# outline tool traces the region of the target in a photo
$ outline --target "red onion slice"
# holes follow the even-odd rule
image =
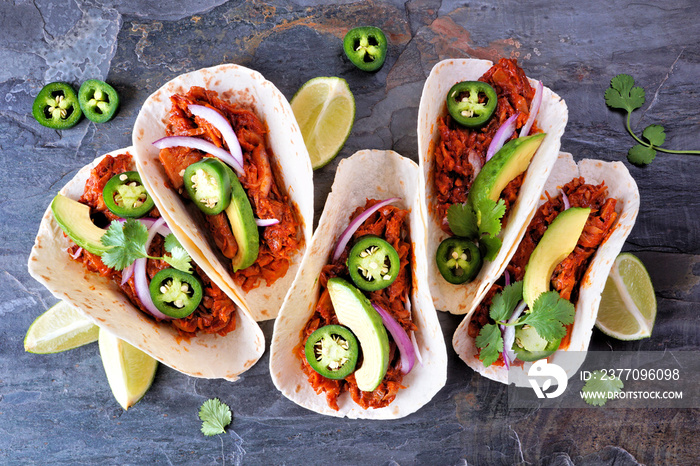
[[[570,202],[566,194],[562,191],[562,197],[564,205],[564,210],[566,210],[570,208]]]
[[[487,150],[486,161],[489,161],[502,147],[515,131],[517,119],[521,113],[517,112],[505,121],[497,131],[492,140]]]
[[[381,201],[368,209],[351,221],[347,228],[341,233],[332,257],[333,261],[336,261],[341,255],[349,241],[354,233],[364,221],[381,208],[396,201],[400,200],[400,198],[396,197]]]
[[[503,357],[507,367],[509,366],[509,362],[513,362],[516,356],[512,348],[515,338],[515,326],[501,326],[505,327],[504,336],[503,335],[504,345]],[[521,301],[514,311],[511,317],[508,321],[508,324],[513,324],[521,315],[527,306],[525,301]]]
[[[423,366],[423,362],[418,345],[415,335],[415,332],[411,332],[411,340],[415,353],[416,358],[418,362],[421,366]]]
[[[279,223],[280,221],[277,219],[271,218],[273,219],[260,219],[256,218],[255,221],[256,225],[260,227],[264,227],[274,225]]]
[[[243,164],[243,156],[239,141],[228,119],[219,112],[213,108],[194,104],[188,106],[189,111],[194,115],[204,119],[218,130],[221,134],[228,147],[230,154],[238,163],[242,168]]]
[[[122,271],[122,277],[121,284],[122,286],[126,284],[133,274],[134,270],[134,263],[133,263],[128,266]]]
[[[473,177],[476,177],[481,170],[483,165],[480,156],[473,150],[469,150],[468,155],[468,162],[472,165],[473,171]]]
[[[146,310],[155,317],[162,320],[170,320],[171,318],[158,310],[155,306],[150,295],[149,286],[146,275],[146,258],[139,258],[134,263],[134,275],[135,289],[137,296]],[[165,219],[160,217],[152,226],[149,230],[149,232],[145,247],[147,252],[153,239],[161,226],[165,224]]]
[[[75,253],[71,254],[69,252],[69,254],[73,260],[77,259],[80,255],[82,253],[83,249],[82,247],[78,247],[78,249],[76,249]]]
[[[519,137],[524,137],[528,135],[532,126],[534,123],[540,107],[541,105],[543,93],[543,83],[540,81],[538,81],[536,87],[535,95],[532,102],[528,119],[525,124],[521,129]]]
[[[412,342],[408,335],[401,325],[385,310],[380,306],[372,302],[372,305],[382,318],[384,325],[392,336],[399,350],[401,358],[401,367],[400,369],[403,374],[408,374],[412,369],[414,365],[416,356]]]
[[[175,147],[186,147],[203,151],[220,159],[239,173],[243,175],[244,171],[243,166],[227,151],[203,139],[194,137],[180,136],[172,136],[162,138],[152,143],[156,148],[161,149]]]

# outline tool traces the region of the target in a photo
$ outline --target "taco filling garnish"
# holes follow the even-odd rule
[[[114,281],[134,305],[157,321],[168,321],[184,337],[194,336],[197,332],[214,333],[223,336],[236,329],[236,305],[192,260],[165,223],[143,185],[137,172],[133,171],[134,162],[128,152],[116,156],[106,155],[91,171],[79,202],[58,194],[51,205],[54,216],[66,235],[74,242],[67,251],[70,258],[83,264],[86,269]]]
[[[437,124],[438,138],[435,145],[432,179],[435,192],[434,212],[444,232],[473,242],[479,246],[479,256],[460,261],[461,250],[472,249],[463,244],[458,251],[447,250],[447,256],[436,256],[438,270],[449,283],[459,284],[472,280],[479,272],[482,258],[491,261],[495,259],[501,247],[500,231],[506,225],[510,209],[516,203],[527,168],[545,136],[535,123],[543,92],[540,83],[535,90],[515,60],[501,59],[476,81],[463,81],[451,87],[446,97],[447,114],[438,118]]]
[[[394,401],[397,393],[402,387],[402,379],[412,368],[417,354],[410,337],[417,328],[412,319],[409,301],[411,290],[411,246],[408,223],[409,211],[389,204],[397,199],[382,201],[369,199],[365,205],[357,208],[350,218],[350,225],[340,237],[328,264],[323,267],[319,280],[320,286],[319,297],[314,311],[301,332],[301,342],[295,349],[303,370],[316,393],[325,393],[328,406],[339,411],[338,397],[347,390],[355,402],[364,409],[385,407]]]
[[[532,361],[547,357],[558,349],[569,347],[570,329],[574,319],[574,309],[584,275],[597,249],[611,234],[618,215],[615,209],[618,200],[609,197],[605,182],[597,185],[586,184],[584,177],[578,177],[563,186],[559,195],[552,197],[546,192],[547,200],[538,208],[504,274],[490,289],[472,315],[467,330],[469,336],[475,340],[479,358],[487,368],[491,364],[501,366],[526,361]]]
[[[170,97],[172,105],[166,130],[167,137],[153,143],[160,149],[159,157],[172,188],[193,202],[202,212],[214,242],[224,257],[231,260],[231,273],[235,282],[246,292],[264,283],[269,286],[286,274],[292,259],[302,246],[301,227],[287,195],[280,189],[266,138],[267,129],[262,121],[250,110],[230,103],[220,98],[217,92],[194,86],[185,94],[175,94]]]

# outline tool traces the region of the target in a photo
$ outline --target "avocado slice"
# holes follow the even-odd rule
[[[354,372],[356,382],[360,390],[369,392],[375,390],[383,379],[388,369],[389,357],[389,344],[388,335],[381,318],[363,293],[342,278],[335,277],[328,280],[327,286],[339,323],[349,328],[355,335],[359,342],[363,357],[362,366]]]
[[[591,210],[590,208],[575,208],[570,208],[559,214],[549,226],[531,255],[525,271],[523,282],[523,297],[529,308],[532,309],[535,301],[541,293],[549,291],[550,280],[555,267],[571,253],[575,247],[582,232]]]
[[[89,252],[100,256],[110,248],[102,244],[101,239],[105,231],[94,224],[90,216],[90,207],[86,205],[62,195],[58,194],[51,203],[51,209],[57,222],[67,236],[78,245]]]
[[[235,174],[231,173],[231,202],[225,210],[238,246],[238,250],[232,262],[234,272],[249,267],[256,261],[259,251],[259,235],[252,208],[249,200],[240,182]]]
[[[513,139],[505,144],[489,161],[485,163],[471,186],[468,196],[468,203],[474,208],[484,198],[489,198],[495,202],[497,202],[503,189],[514,179],[527,169],[534,155],[546,136],[544,132],[525,137]]]

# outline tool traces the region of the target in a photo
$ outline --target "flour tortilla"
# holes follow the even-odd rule
[[[28,267],[30,274],[41,283],[57,298],[65,301],[79,309],[96,324],[174,369],[190,376],[208,378],[221,378],[233,381],[257,362],[265,349],[264,335],[257,324],[236,296],[229,292],[220,278],[207,270],[207,266],[196,261],[207,274],[237,305],[236,317],[237,321],[236,329],[224,337],[200,332],[195,336],[185,340],[169,323],[157,323],[133,305],[114,281],[88,271],[82,264],[70,259],[66,250],[73,244],[64,234],[54,217],[49,206],[43,216],[36,239],[29,258]],[[102,160],[102,156],[80,170],[68,184],[61,189],[60,193],[74,200],[80,199],[91,170]],[[113,156],[127,152],[133,154],[133,147],[109,152]],[[175,229],[175,234],[187,249],[184,239]]]
[[[313,180],[310,160],[297,123],[288,102],[274,85],[257,72],[235,64],[226,64],[191,72],[177,77],[164,85],[146,100],[136,120],[133,131],[134,154],[138,169],[147,188],[153,195],[156,205],[169,224],[175,224],[187,238],[194,259],[201,264],[206,262],[223,278],[227,287],[246,303],[253,317],[258,321],[275,318],[302,260],[305,246],[312,234],[313,210]],[[231,268],[230,260],[223,257],[211,238],[201,214],[196,208],[190,210],[178,193],[168,187],[168,179],[158,158],[159,150],[151,143],[167,135],[165,131],[171,106],[170,96],[176,93],[185,94],[193,86],[200,86],[218,92],[220,98],[252,110],[268,128],[267,145],[270,150],[272,168],[279,176],[277,180],[283,193],[287,194],[297,212],[304,243],[294,257],[286,275],[269,286],[263,281],[260,286],[246,293],[233,280],[229,272]]]
[[[564,100],[545,86],[543,98],[535,123],[547,135],[532,160],[522,185],[518,199],[510,211],[507,225],[499,235],[503,242],[501,249],[495,260],[484,264],[476,278],[470,283],[459,285],[449,284],[440,274],[434,260],[438,246],[448,235],[442,231],[435,209],[436,195],[434,184],[434,150],[438,140],[438,117],[448,114],[445,101],[447,93],[454,84],[462,81],[477,80],[494,64],[490,61],[473,59],[452,59],[442,61],[434,66],[424,86],[420,103],[417,128],[419,157],[422,180],[420,185],[427,203],[428,220],[427,225],[427,249],[430,290],[436,309],[456,314],[466,314],[472,310],[488,290],[487,282],[501,274],[524,232],[523,227],[529,223],[544,183],[548,177],[559,151],[561,138],[568,119],[568,111]],[[536,81],[530,79],[531,85],[535,85]]]
[[[418,168],[415,163],[391,151],[366,150],[358,152],[351,157],[340,162],[333,185],[318,226],[291,290],[275,323],[270,353],[270,372],[275,386],[294,403],[321,414],[341,417],[375,419],[396,419],[414,412],[429,401],[445,385],[447,358],[442,332],[427,287],[427,265],[425,259],[425,213],[418,188],[419,178]],[[390,405],[380,409],[361,409],[346,391],[338,398],[339,412],[327,406],[325,393],[316,395],[301,368],[301,362],[294,351],[301,341],[301,333],[316,305],[319,293],[318,278],[323,267],[327,263],[338,238],[349,222],[349,217],[358,206],[364,206],[367,199],[384,199],[399,196],[402,200],[393,204],[410,210],[410,232],[413,249],[412,273],[413,289],[411,298],[413,319],[418,328],[415,334],[422,359],[402,381],[404,386]]]
[[[619,253],[635,222],[639,208],[639,193],[636,183],[623,163],[585,159],[576,164],[571,154],[561,153],[544,187],[538,206],[547,201],[544,191],[553,197],[558,195],[561,187],[576,177],[583,176],[587,183],[596,185],[604,181],[608,189],[608,196],[618,200],[616,210],[619,214],[612,233],[605,242],[600,245],[583,278],[576,307],[575,319],[568,348],[557,351],[549,360],[562,366],[570,378],[577,371],[585,356],[595,323],[602,292],[614,260]],[[464,319],[458,327],[453,337],[453,346],[458,355],[472,368],[486,377],[504,383],[514,383],[519,386],[530,386],[526,380],[528,371],[533,363],[525,363],[523,367],[512,366],[509,373],[505,367],[492,365],[487,368],[478,360],[477,351],[474,340],[467,333],[468,325],[473,315],[472,311]],[[580,352],[581,359],[562,354],[562,352]],[[485,282],[489,289],[498,277]]]

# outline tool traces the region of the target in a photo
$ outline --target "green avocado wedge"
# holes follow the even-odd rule
[[[339,323],[347,327],[354,333],[358,340],[362,351],[363,361],[361,367],[354,372],[356,382],[361,391],[372,392],[381,383],[388,369],[389,357],[389,344],[388,335],[381,318],[363,293],[342,278],[335,277],[328,280],[327,286]]]
[[[57,222],[66,235],[78,245],[89,252],[100,256],[110,248],[102,244],[101,239],[105,231],[94,224],[90,216],[90,208],[86,205],[59,194],[52,201],[51,208],[52,212]]]
[[[249,267],[256,261],[259,251],[259,234],[250,202],[240,182],[235,174],[231,173],[231,201],[225,211],[230,223],[235,238],[238,245],[238,250],[232,262],[234,272]]]
[[[534,155],[546,136],[545,132],[515,139],[508,142],[488,161],[484,165],[472,184],[468,196],[468,204],[475,208],[483,198],[489,198],[495,202],[499,199],[501,193],[508,184],[527,169]]]
[[[529,308],[533,308],[535,300],[543,293],[549,291],[551,276],[556,266],[574,250],[591,210],[590,208],[572,207],[559,214],[549,226],[531,255],[523,279],[523,297]]]

